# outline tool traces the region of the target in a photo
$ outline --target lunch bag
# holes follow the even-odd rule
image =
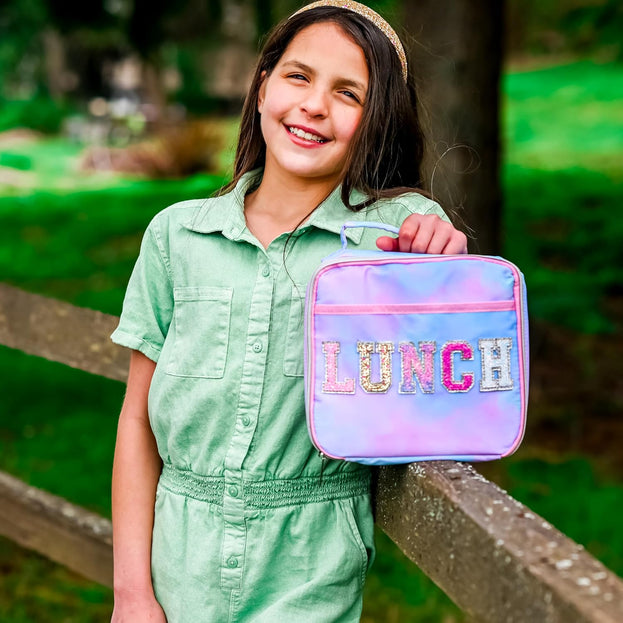
[[[528,395],[528,325],[525,282],[518,268],[503,258],[479,255],[440,255],[348,250],[345,229],[353,227],[372,227],[398,233],[396,228],[380,223],[346,222],[341,231],[342,249],[326,258],[314,273],[307,288],[305,310],[305,395],[307,422],[312,442],[325,457],[378,465],[437,459],[472,461],[493,460],[510,454],[518,448],[524,433]]]

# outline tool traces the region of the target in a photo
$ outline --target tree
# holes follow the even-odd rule
[[[403,6],[406,30],[417,42],[412,44],[411,62],[416,71],[420,88],[420,98],[424,105],[434,149],[426,164],[426,180],[433,180],[433,194],[447,207],[464,207],[463,219],[475,234],[470,243],[470,251],[493,254],[500,251],[501,194],[499,176],[500,147],[499,142],[499,86],[501,70],[504,2],[496,0],[404,0]]]

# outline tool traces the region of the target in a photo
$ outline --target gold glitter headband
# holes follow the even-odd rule
[[[308,10],[320,7],[337,7],[352,11],[366,18],[374,24],[387,37],[394,47],[401,63],[403,77],[406,83],[408,72],[406,54],[403,46],[397,34],[387,21],[382,18],[379,14],[367,6],[353,0],[319,0],[301,8],[290,17],[292,17]]]

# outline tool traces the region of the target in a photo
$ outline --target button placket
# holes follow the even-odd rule
[[[244,563],[244,554],[246,546],[246,533],[244,492],[241,468],[256,431],[266,365],[268,335],[273,301],[273,280],[265,278],[264,271],[268,266],[269,262],[264,250],[258,248],[257,255],[258,264],[255,284],[252,291],[246,342],[251,346],[246,352],[243,362],[239,398],[236,417],[238,424],[234,428],[225,460],[225,488],[223,496],[224,539],[222,553],[221,586],[226,589],[237,590],[241,585]]]

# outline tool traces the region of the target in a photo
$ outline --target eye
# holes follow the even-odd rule
[[[348,98],[351,99],[360,104],[361,104],[361,100],[358,96],[358,95],[351,91],[347,90],[343,90],[340,92]]]
[[[287,75],[287,78],[291,78],[295,80],[307,81],[305,80],[307,80],[306,76],[300,73],[291,73]]]

